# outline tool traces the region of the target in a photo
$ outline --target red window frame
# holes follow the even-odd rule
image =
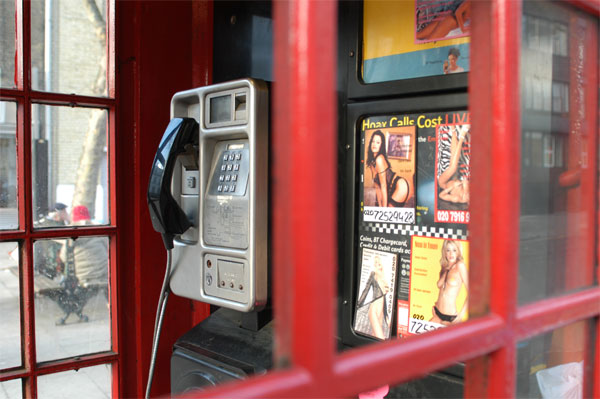
[[[388,383],[401,383],[461,361],[467,362],[465,397],[514,397],[516,382],[516,342],[585,319],[594,321],[596,354],[594,361],[593,396],[600,397],[599,369],[600,327],[600,290],[599,286],[521,306],[517,305],[519,214],[519,163],[511,162],[520,151],[520,141],[510,139],[520,128],[519,79],[520,30],[521,2],[510,0],[474,1],[470,85],[470,108],[474,130],[490,132],[473,138],[473,179],[479,183],[473,185],[471,236],[471,264],[481,266],[471,268],[471,314],[483,314],[459,325],[407,340],[386,342],[337,355],[334,346],[336,312],[334,304],[336,261],[336,119],[335,86],[337,16],[335,2],[296,1],[274,2],[275,61],[273,155],[272,170],[274,174],[273,225],[273,258],[276,329],[275,372],[193,395],[197,397],[339,397],[351,395]],[[587,59],[594,60],[584,69],[590,87],[598,87],[597,43],[587,43]],[[574,0],[567,2],[597,17],[600,13],[600,6],[594,1]],[[592,196],[598,239],[598,202],[597,169],[591,168],[594,180]],[[593,89],[585,99],[587,115],[597,115],[598,103]],[[589,117],[587,130],[595,133],[590,148],[597,148],[598,122]],[[596,154],[589,164],[596,165]],[[495,182],[493,196],[490,183]],[[593,262],[599,264],[596,252]]]
[[[115,49],[115,35],[114,0],[107,0],[107,75],[108,97],[98,97],[33,91],[30,72],[31,68],[31,0],[15,0],[16,10],[16,89],[1,89],[0,98],[4,101],[13,101],[17,103],[17,180],[19,219],[19,229],[0,232],[0,241],[15,241],[20,243],[20,297],[22,366],[0,371],[0,382],[16,379],[23,379],[23,397],[37,397],[37,377],[50,374],[110,363],[112,371],[112,397],[119,397],[119,368],[121,360],[119,341],[117,286],[117,224],[116,161],[115,140],[116,136]],[[105,226],[52,230],[34,230],[32,206],[31,109],[32,104],[56,105],[105,109],[108,114],[108,165],[110,196],[109,204],[110,224]],[[46,362],[37,364],[36,351],[34,300],[33,245],[35,240],[57,237],[79,237],[92,235],[106,236],[109,240],[109,282],[111,333],[111,351]]]

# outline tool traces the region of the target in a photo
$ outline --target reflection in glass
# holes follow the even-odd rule
[[[16,53],[15,44],[15,35],[16,31],[15,27],[16,1],[0,1],[0,86],[7,88],[15,88],[15,57]]]
[[[71,239],[39,240],[34,242],[34,264],[35,268],[34,281],[36,292],[35,304],[37,359],[41,361],[60,359],[72,356],[107,351],[111,349],[108,285],[108,237],[81,237],[75,240]]]
[[[16,103],[10,102],[0,101],[0,230],[18,228],[17,181],[16,134]]]
[[[37,2],[36,7],[32,7],[31,39],[32,83],[34,90],[51,92],[70,93],[95,96],[107,96],[107,57],[106,12],[107,6],[105,0],[85,0],[77,8],[68,2],[58,1]]]
[[[595,90],[587,84],[585,70],[596,63],[586,52],[586,36],[598,34],[597,22],[557,2],[523,2],[521,65],[521,190],[519,303],[525,303],[572,291],[593,284],[594,244],[594,214],[596,205],[591,194],[595,191],[595,170],[587,163],[589,144],[597,132],[584,121],[591,120],[585,114],[586,90]]]
[[[85,206],[90,217],[86,224],[109,224],[108,209],[107,122],[107,111],[103,109],[77,108],[34,105],[32,124],[32,156],[34,224],[36,228],[61,227],[69,223],[81,224],[81,218],[75,223],[72,214],[76,206]]]
[[[111,390],[111,366],[107,364],[100,365],[63,372],[46,375],[38,377],[38,393],[40,398],[77,398],[85,396],[86,399],[109,399],[112,397]]]
[[[587,397],[582,394],[584,372],[590,377],[593,366],[594,350],[592,337],[593,333],[589,321],[581,321],[518,343],[517,348],[517,398],[576,398]]]
[[[11,380],[0,382],[0,399],[20,399],[23,397],[22,392],[22,383],[20,379]]]
[[[21,365],[20,312],[19,266],[19,247],[17,242],[0,242],[0,354],[0,370],[7,368],[16,367]]]

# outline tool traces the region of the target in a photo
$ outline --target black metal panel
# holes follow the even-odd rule
[[[244,322],[242,313],[227,309],[220,309],[178,339],[174,346],[174,351],[171,361],[171,392],[176,395],[195,388],[204,388],[213,386],[230,380],[241,379],[253,374],[261,374],[272,368],[273,322],[269,323],[258,331],[253,331],[240,327]]]
[[[266,1],[215,1],[214,6],[213,72],[213,82],[217,83],[242,78],[255,78],[267,81],[272,81],[273,53],[272,49],[273,35],[271,9],[271,3]]]
[[[467,93],[453,93],[422,96],[415,98],[402,98],[352,103],[347,106],[347,119],[345,125],[345,132],[340,133],[340,139],[345,150],[343,172],[340,177],[341,211],[339,218],[344,224],[343,236],[340,231],[340,267],[341,317],[339,325],[339,332],[344,344],[354,346],[372,343],[373,339],[357,334],[353,331],[352,326],[354,314],[355,295],[358,284],[358,272],[356,255],[357,251],[356,243],[357,239],[356,205],[359,201],[357,188],[359,183],[358,163],[360,159],[360,148],[357,124],[362,117],[388,114],[401,113],[448,111],[467,108]]]

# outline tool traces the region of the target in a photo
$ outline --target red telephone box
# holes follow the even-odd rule
[[[190,397],[348,397],[378,388],[422,397],[433,380],[438,387],[468,397],[538,396],[548,374],[554,382],[571,374],[581,388],[558,384],[553,389],[581,389],[583,397],[600,397],[600,348],[598,106],[598,3],[591,1],[435,1],[439,10],[422,0],[391,2],[276,1],[272,2],[106,2],[100,13],[105,22],[106,92],[73,94],[36,83],[36,4],[19,0],[7,14],[2,43],[16,42],[1,70],[1,112],[15,104],[14,123],[0,114],[0,128],[11,127],[10,135],[0,129],[0,145],[16,149],[16,157],[0,158],[0,208],[16,209],[15,223],[0,224],[0,243],[16,243],[20,257],[11,267],[17,283],[16,335],[12,338],[18,347],[15,363],[0,364],[0,385],[13,387],[25,397],[43,396],[46,381],[60,373],[107,365],[110,377],[106,391],[116,397],[143,396],[149,366],[155,306],[162,279],[164,252],[146,209],[146,192],[152,157],[169,116],[169,101],[175,92],[229,79],[252,77],[270,81],[270,259],[274,333],[272,370],[210,390],[187,393]],[[40,356],[36,309],[39,291],[34,249],[39,241],[104,236],[108,243],[107,314],[108,347],[49,360]],[[38,229],[36,212],[56,193],[35,191],[38,177],[52,178],[35,160],[39,148],[53,149],[46,140],[37,141],[36,106],[106,110],[107,220],[102,225]],[[174,341],[211,314],[209,306],[177,297],[169,306],[158,354],[154,396],[170,392],[168,368]],[[360,299],[378,262],[394,273],[378,299]],[[458,242],[466,272],[451,275],[441,260],[446,241]],[[377,169],[376,155],[370,164],[369,149],[379,129],[387,148],[387,169]],[[455,311],[442,309],[440,294],[460,276],[462,294],[456,294]],[[460,149],[454,179],[442,178],[456,148]],[[368,306],[359,316],[359,304],[372,304],[389,294],[378,314]],[[373,316],[387,321],[381,332],[367,324]],[[397,186],[407,187],[405,197],[394,197]],[[392,185],[381,183],[393,169]],[[15,77],[6,81],[6,63]],[[4,190],[6,180],[18,195]]]

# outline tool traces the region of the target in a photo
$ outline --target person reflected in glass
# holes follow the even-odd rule
[[[461,170],[459,163],[462,152],[463,144],[470,133],[470,125],[463,125],[453,127],[454,131],[451,136],[450,155],[450,161],[448,167],[442,172],[438,178],[438,185],[441,190],[439,194],[439,198],[445,201],[461,204],[468,204],[470,200],[469,182],[470,176],[468,163]]]
[[[370,291],[372,294],[372,302],[369,304],[368,315],[369,322],[374,336],[380,339],[386,339],[386,335],[384,332],[389,324],[386,302],[386,295],[389,290],[389,283],[386,281],[382,262],[379,256],[375,256],[373,262],[373,270],[357,303],[358,307],[364,306],[366,299]]]
[[[452,240],[444,240],[442,247],[442,255],[440,261],[441,268],[437,285],[439,293],[436,303],[432,308],[432,317],[429,321],[444,325],[448,325],[458,323],[462,320],[467,310],[468,296],[468,273],[461,250],[460,244]],[[457,309],[456,302],[460,291],[463,284],[467,291],[467,295],[460,310]]]
[[[68,240],[67,244],[62,248],[61,257],[68,267],[70,272],[74,271],[75,275],[82,286],[98,285],[106,285],[108,281],[108,243],[106,238],[100,237],[82,237],[75,240]],[[72,225],[79,226],[92,224],[88,208],[82,205],[78,205],[73,208],[71,216],[72,220]]]
[[[63,244],[63,240],[40,240],[35,242],[34,249],[34,270],[38,273],[52,279],[64,270],[64,265],[59,255]],[[70,216],[67,211],[67,207],[64,203],[56,202],[50,209],[47,215],[43,217],[34,224],[34,228],[46,228],[65,227],[70,221]]]
[[[376,130],[372,135],[369,143],[366,164],[372,175],[376,190],[376,206],[385,207],[403,207],[409,196],[409,184],[407,180],[393,172],[389,161],[387,155],[384,133],[380,130]]]

